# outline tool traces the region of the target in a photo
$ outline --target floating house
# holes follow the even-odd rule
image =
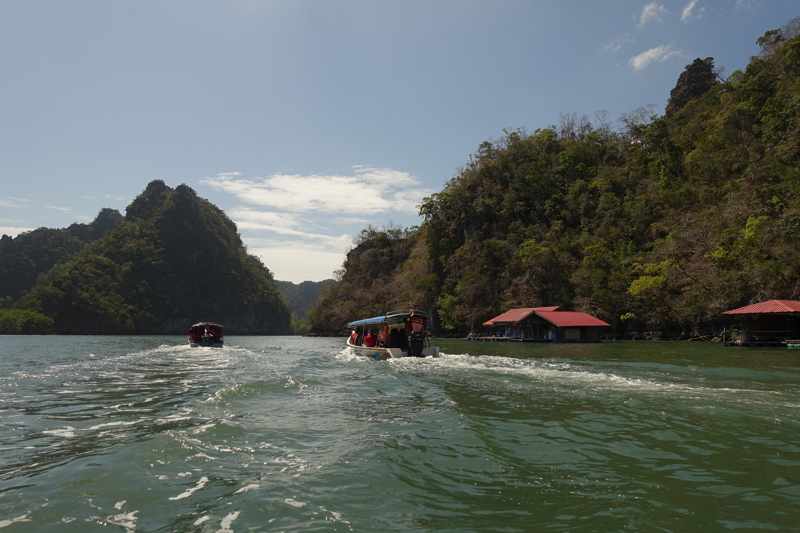
[[[800,301],[790,300],[770,300],[765,302],[755,304],[724,312],[723,315],[734,317],[739,319],[742,329],[742,338],[737,340],[736,344],[760,346],[800,344],[800,305]]]
[[[469,335],[469,340],[526,342],[599,342],[603,328],[611,328],[609,324],[583,312],[565,311],[558,306],[549,307],[521,308],[512,309],[482,324],[488,330],[480,335]]]

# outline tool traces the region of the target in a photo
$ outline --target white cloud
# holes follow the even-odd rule
[[[417,213],[416,207],[422,199],[434,191],[419,188],[420,182],[408,173],[390,169],[355,166],[353,175],[296,175],[276,174],[267,178],[241,179],[238,172],[221,174],[201,180],[202,183],[234,195],[242,201],[251,204],[294,212],[312,212],[373,215],[388,212]]]
[[[313,246],[314,248],[336,253],[343,254],[351,248],[353,243],[353,238],[345,233],[338,236],[333,236],[307,233],[301,235],[305,238],[300,241],[294,239],[289,241],[284,239],[276,238],[245,237],[243,240],[248,246],[253,246],[257,248],[284,246],[289,245],[303,247]]]
[[[44,205],[46,208],[60,211],[65,212],[69,212],[73,209],[70,207],[63,207],[48,205]]]
[[[671,44],[653,48],[631,58],[628,63],[634,70],[641,70],[649,64],[655,61],[663,61],[673,56],[681,54],[682,50],[674,51]]]
[[[696,12],[693,12],[698,0],[691,0],[684,8],[682,12],[681,21],[685,24],[692,20],[696,20],[702,17],[705,7],[701,8]]]
[[[352,243],[352,238],[345,234],[338,238],[338,246],[320,246],[319,243],[260,239],[243,239],[248,247],[248,252],[259,257],[270,270],[277,280],[299,283],[308,280],[320,280],[333,278],[335,271],[341,268],[344,261],[346,252]]]
[[[24,205],[30,206],[31,200],[27,199],[17,198],[8,196],[4,196],[8,200],[0,200],[0,207],[15,208],[20,208]]]
[[[288,229],[298,226],[299,222],[297,215],[265,211],[256,211],[252,209],[243,207],[239,207],[227,212],[228,216],[237,223],[237,226],[241,228],[245,223],[257,227],[268,227],[271,231],[275,231],[274,228]]]
[[[638,27],[642,28],[651,21],[656,22],[661,22],[663,16],[667,14],[668,12],[664,6],[659,4],[654,0],[654,1],[646,5],[643,9],[639,19]]]
[[[353,245],[352,233],[368,224],[380,225],[382,221],[395,217],[417,219],[419,203],[435,191],[422,188],[420,182],[408,173],[391,169],[366,166],[354,166],[351,175],[334,174],[324,175],[275,174],[265,178],[244,179],[239,172],[227,172],[203,179],[199,182],[219,191],[234,195],[242,205],[226,210],[227,215],[235,222],[250,253],[257,255],[279,280],[298,282],[331,278],[334,272],[341,267],[347,252]]]
[[[241,173],[237,171],[233,171],[235,172],[230,172],[218,173],[217,176],[222,177],[236,177],[241,175]]]
[[[247,208],[237,208],[228,211],[228,215],[236,224],[238,229],[253,232],[271,232],[276,234],[296,238],[291,242],[296,242],[297,239],[308,242],[314,242],[318,246],[328,247],[337,250],[343,250],[352,244],[352,237],[346,234],[335,236],[304,231],[295,228],[309,223],[300,219],[297,215],[271,212],[257,211]],[[253,242],[254,239],[245,239],[246,242]]]
[[[329,220],[334,224],[339,225],[352,225],[367,226],[365,225],[375,222],[371,220],[363,217],[352,216],[354,217],[341,216],[343,217],[335,217]]]
[[[760,6],[761,2],[760,0],[737,0],[735,5],[735,9],[738,10],[744,8],[754,9]]]
[[[16,238],[20,233],[31,231],[36,228],[15,227],[5,226],[0,226],[0,235],[8,235],[12,237],[12,238]]]
[[[353,237],[345,233],[330,235],[305,231],[298,229],[307,223],[297,214],[259,211],[247,208],[238,208],[227,212],[240,230],[251,233],[270,233],[274,236],[268,238],[256,237],[243,237],[243,241],[248,247],[248,252],[259,257],[274,275],[276,279],[298,283],[308,280],[317,281],[334,277],[333,273],[341,267],[347,251],[352,247]]]
[[[619,51],[624,45],[634,42],[634,39],[630,35],[626,35],[621,38],[611,42],[604,47],[603,50],[614,53]]]

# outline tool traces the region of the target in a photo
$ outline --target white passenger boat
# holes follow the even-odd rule
[[[428,331],[428,314],[422,311],[409,309],[389,311],[384,315],[352,322],[347,325],[353,330],[346,344],[357,353],[380,360],[404,357],[418,357],[439,356],[439,350],[438,346],[431,346]]]

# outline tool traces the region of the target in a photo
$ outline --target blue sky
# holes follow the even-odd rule
[[[174,187],[184,182],[225,211],[236,222],[250,252],[259,255],[278,279],[298,282],[332,277],[357,234],[367,225],[419,225],[416,207],[422,198],[441,189],[483,141],[502,137],[504,128],[533,130],[558,124],[560,114],[594,115],[605,110],[612,125],[625,113],[650,104],[661,114],[679,75],[694,58],[712,57],[726,75],[743,68],[759,50],[755,39],[800,15],[796,0],[568,1],[463,0],[345,1],[106,1],[2,0],[0,8],[0,232],[12,235],[39,227],[62,227],[92,220],[103,206],[123,210],[154,178]]]

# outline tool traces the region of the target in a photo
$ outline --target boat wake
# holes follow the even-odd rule
[[[468,354],[442,354],[437,358],[391,360],[390,364],[399,370],[413,372],[425,372],[428,376],[469,382],[479,387],[502,388],[558,389],[560,394],[575,396],[615,396],[623,402],[636,399],[663,401],[667,399],[680,400],[687,405],[702,409],[719,407],[727,403],[748,404],[755,406],[779,406],[790,411],[800,406],[793,391],[754,389],[733,381],[727,376],[687,382],[685,374],[695,369],[668,365],[651,365],[647,373],[650,377],[643,377],[641,368],[620,365],[600,369],[597,363],[513,358],[498,356],[472,356]]]

